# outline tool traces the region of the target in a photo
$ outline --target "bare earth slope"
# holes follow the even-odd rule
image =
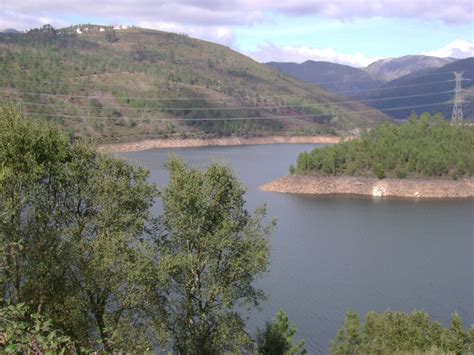
[[[261,187],[262,191],[274,192],[308,194],[318,195],[339,194],[343,194],[362,195],[380,197],[431,198],[470,198],[474,197],[474,178],[467,178],[456,181],[452,180],[434,179],[418,179],[414,180],[406,179],[386,179],[380,180],[376,178],[356,177],[327,177],[305,176],[287,176],[266,184]]]

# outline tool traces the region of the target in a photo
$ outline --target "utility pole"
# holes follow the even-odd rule
[[[461,85],[462,81],[462,72],[460,73],[454,72],[456,82],[455,91],[455,96],[454,103],[451,120],[452,123],[458,123],[462,121],[463,120],[462,101],[461,95],[462,87]]]

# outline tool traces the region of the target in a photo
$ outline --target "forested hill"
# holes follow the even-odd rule
[[[450,118],[453,107],[454,92],[455,84],[453,72],[463,72],[462,88],[465,90],[462,95],[464,101],[463,106],[464,116],[465,120],[474,121],[474,57],[456,61],[445,65],[439,68],[420,71],[402,77],[386,84],[376,91],[361,92],[358,97],[368,104],[382,111],[395,118],[402,119],[406,119],[412,110],[419,115],[424,112],[437,113],[442,113],[446,118]],[[393,107],[407,107],[404,109],[391,110]]]
[[[315,149],[309,153],[304,152],[299,155],[296,169],[292,166],[289,172],[303,175],[333,175],[376,176],[381,179],[385,177],[411,178],[428,177],[446,177],[456,179],[463,177],[474,176],[474,128],[468,125],[453,125],[442,119],[441,115],[432,116],[426,112],[419,118],[413,116],[405,125],[396,125],[392,123],[383,124],[362,135],[361,139],[337,144],[333,146]]]
[[[222,135],[330,133],[369,126],[383,119],[385,115],[364,105],[337,96],[319,87],[304,83],[277,72],[224,46],[191,38],[185,35],[136,28],[115,30],[110,27],[83,25],[57,30],[49,26],[26,33],[0,34],[0,98],[22,103],[23,110],[31,116],[60,123],[71,134],[91,137],[104,141],[129,141],[149,137]]]

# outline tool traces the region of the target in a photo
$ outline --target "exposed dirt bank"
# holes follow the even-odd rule
[[[321,195],[334,194],[348,194],[374,196],[381,197],[383,196],[417,198],[463,198],[474,197],[474,178],[461,179],[456,181],[452,180],[432,179],[385,179],[381,180],[374,178],[352,177],[322,177],[300,176],[287,176],[261,186],[262,191]]]
[[[332,136],[320,136],[279,136],[265,137],[243,138],[236,137],[203,139],[153,139],[136,142],[128,143],[109,144],[99,146],[99,151],[112,153],[140,151],[159,148],[173,148],[192,147],[215,146],[233,146],[242,145],[265,144],[336,144],[344,140],[354,139],[351,135],[346,137]]]

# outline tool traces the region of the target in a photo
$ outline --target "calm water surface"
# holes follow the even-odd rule
[[[315,145],[254,145],[256,146],[165,149],[123,154],[126,159],[143,166],[151,171],[151,180],[163,188],[169,177],[163,166],[171,152],[185,159],[192,165],[203,168],[211,161],[227,162],[249,190],[246,195],[248,207],[253,209],[267,202],[269,215],[278,218],[278,226],[272,238],[271,263],[270,272],[257,283],[269,295],[262,311],[249,314],[249,328],[263,327],[265,320],[273,318],[278,309],[283,308],[298,327],[300,337],[304,338],[309,353],[326,353],[331,341],[343,323],[345,312],[350,309],[363,316],[368,310],[383,311],[390,309],[396,311],[425,310],[436,320],[448,325],[451,314],[456,311],[461,315],[466,325],[474,324],[474,200],[423,201],[342,197],[315,197],[263,192],[258,189],[260,185],[287,174],[289,165],[294,162],[299,152],[312,149]]]

